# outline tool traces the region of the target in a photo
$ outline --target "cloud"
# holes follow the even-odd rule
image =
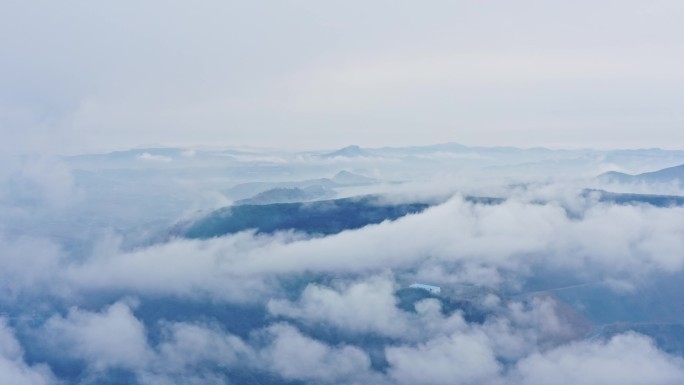
[[[242,365],[253,360],[253,353],[250,347],[238,337],[228,334],[216,326],[176,322],[162,326],[166,339],[156,347],[157,355],[155,359],[159,370],[166,372],[177,372],[182,373],[192,369],[197,366],[209,363],[215,363],[224,366]]]
[[[196,150],[192,149],[186,149],[188,150],[183,150],[180,155],[186,158],[193,158],[197,154]]]
[[[254,236],[248,232],[206,242],[200,241],[180,240],[127,252],[112,251],[99,257],[80,263],[71,264],[64,269],[65,279],[77,288],[88,290],[131,290],[142,293],[196,297],[201,296],[209,296],[216,299],[238,301],[257,301],[270,291],[269,276],[251,275],[233,269],[230,262],[243,257],[252,249],[272,243],[274,245],[286,240],[287,236],[280,235],[275,238]]]
[[[247,232],[206,240],[178,240],[128,251],[112,250],[108,253],[82,261],[70,263],[57,271],[56,276],[77,290],[120,290],[152,294],[192,296],[207,296],[223,300],[257,302],[278,290],[278,277],[307,271],[317,274],[339,273],[365,275],[392,270],[410,277],[433,279],[436,285],[471,284],[496,288],[514,287],[536,267],[572,273],[586,281],[605,281],[611,279],[636,282],[652,273],[681,271],[684,261],[684,234],[680,221],[684,208],[659,208],[648,206],[622,206],[588,201],[580,213],[569,214],[565,208],[553,202],[543,204],[513,199],[498,205],[475,205],[456,197],[446,203],[397,220],[321,238],[309,238],[287,233],[257,236]],[[322,297],[344,301],[345,296],[354,296],[353,291],[342,295],[311,287],[304,302],[320,302]],[[274,311],[286,314],[288,306],[281,306]],[[335,312],[333,308],[321,308],[319,312]]]
[[[295,303],[283,300],[270,300],[267,307],[272,314],[291,319],[301,323],[313,330],[335,330],[337,335],[367,338],[386,337],[395,343],[424,344],[432,340],[476,335],[497,360],[515,361],[537,350],[557,346],[582,337],[590,330],[588,323],[575,312],[550,296],[535,296],[523,301],[509,299],[504,301],[492,294],[483,299],[469,302],[469,314],[464,314],[465,309],[459,309],[445,315],[449,301],[442,302],[433,298],[419,300],[414,303],[415,312],[400,310],[394,292],[394,283],[385,276],[376,276],[363,281],[350,282],[345,285],[337,284],[330,288],[315,284],[309,284]],[[464,319],[478,314],[486,318],[480,323],[468,322]]]
[[[420,341],[427,335],[449,334],[457,330],[466,330],[466,323],[460,311],[444,316],[441,302],[435,299],[424,299],[415,303],[415,312],[409,312],[399,309],[395,292],[399,287],[388,275],[374,276],[359,281],[339,282],[331,288],[316,284],[309,284],[295,303],[285,300],[270,300],[267,305],[268,311],[273,315],[295,320],[315,329],[323,326],[336,329],[352,336],[376,336],[387,337],[396,341]]]
[[[285,300],[270,300],[266,306],[271,314],[312,323],[328,325],[354,333],[370,333],[379,335],[398,336],[406,333],[408,326],[404,317],[396,306],[397,301],[394,296],[395,285],[391,280],[378,277],[359,282],[353,282],[337,289],[311,284],[306,287],[297,303],[292,303]]]
[[[75,308],[70,309],[66,317],[56,315],[47,320],[43,328],[45,339],[57,349],[63,352],[67,355],[85,361],[94,371],[101,371],[110,368],[117,368],[134,369],[145,365],[150,358],[150,349],[147,343],[145,327],[133,314],[129,306],[122,302],[118,302],[99,312],[92,312]]]
[[[253,367],[257,366],[256,353],[253,348],[238,337],[224,331],[217,324],[211,324],[161,321],[160,328],[162,339],[158,345],[154,347],[154,351],[146,365],[136,370],[136,378],[141,384],[150,385],[212,384],[221,385],[227,383],[226,374],[240,370],[249,372]]]
[[[171,162],[174,160],[170,157],[162,155],[158,155],[150,154],[149,152],[145,152],[135,157],[137,158],[136,159],[143,161],[156,162],[166,163]],[[185,152],[183,156],[187,156],[185,154]]]
[[[62,211],[78,201],[82,194],[77,187],[71,169],[59,158],[47,156],[26,156],[22,157],[2,157],[3,164],[0,168],[0,203],[6,211],[15,212],[21,210],[34,215],[40,213],[56,211]],[[12,220],[11,216],[3,220]],[[3,216],[7,216],[7,212]]]
[[[277,324],[266,330],[273,342],[270,346],[262,351],[262,355],[270,364],[272,370],[284,378],[289,379],[328,383],[364,383],[363,378],[367,376],[370,368],[370,359],[367,354],[357,347],[349,346],[332,347],[301,334],[297,329],[285,324]]]
[[[440,337],[414,347],[392,347],[386,348],[387,360],[390,366],[389,375],[396,383],[405,384],[457,384],[488,383],[496,379],[501,369],[493,351],[489,347],[487,337],[482,333],[465,334],[457,333],[449,337]]]
[[[109,369],[122,370],[132,374],[142,384],[224,384],[226,377],[222,370],[248,369],[258,366],[257,354],[254,349],[238,337],[224,331],[216,324],[181,322],[170,322],[162,319],[151,325],[160,336],[157,345],[151,343],[148,328],[134,315],[128,302],[121,300],[97,312],[74,308],[70,309],[66,317],[55,315],[48,319],[39,331],[43,344],[42,349],[49,348],[52,354],[83,362],[88,366],[88,378],[95,380],[106,379],[112,373]]]
[[[569,344],[547,352],[535,354],[518,362],[513,377],[517,383],[531,385],[555,383],[560,385],[581,383],[590,385],[627,384],[645,384],[672,385],[680,383],[684,380],[684,360],[669,356],[657,349],[651,340],[636,334],[624,334],[616,336],[605,342],[590,342],[586,341]]]
[[[0,318],[0,382],[4,384],[21,385],[52,385],[58,383],[47,365],[28,365],[24,360],[24,352],[19,342],[14,335],[13,330],[9,327],[5,318]]]
[[[41,296],[48,292],[52,295],[58,296],[67,295],[70,286],[62,278],[62,274],[65,264],[65,256],[60,246],[48,239],[28,236],[12,239],[8,236],[0,235],[0,262],[4,267],[0,273],[0,301],[12,302],[24,295]]]

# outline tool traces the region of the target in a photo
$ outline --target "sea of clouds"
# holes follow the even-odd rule
[[[267,235],[250,230],[206,240],[172,238],[163,242],[140,235],[139,218],[169,226],[195,206],[208,210],[228,200],[205,198],[222,190],[202,189],[183,170],[163,171],[166,177],[134,194],[137,213],[128,221],[117,221],[109,207],[99,208],[93,180],[107,172],[96,170],[87,180],[64,159],[22,158],[8,162],[2,171],[0,198],[0,383],[7,384],[368,384],[681,384],[684,380],[684,358],[662,349],[652,337],[630,331],[608,336],[594,334],[596,323],[580,304],[566,302],[554,290],[591,284],[619,297],[631,295],[665,277],[678,277],[684,266],[684,208],[644,205],[616,205],[584,192],[587,179],[543,180],[523,185],[459,174],[444,174],[444,166],[428,177],[368,188],[388,195],[387,203],[429,199],[434,205],[421,213],[324,237],[287,231]],[[400,296],[413,281],[442,286],[446,300],[427,295],[405,307]],[[475,310],[448,301],[463,286],[476,292],[465,302]],[[465,198],[474,194],[507,198],[500,204],[476,204]],[[175,211],[157,211],[159,201],[167,198],[178,205]],[[181,199],[170,186],[192,186]],[[121,200],[119,210],[132,210],[130,196]],[[98,189],[117,188],[105,178]],[[119,171],[135,178],[139,169]],[[202,186],[222,186],[223,178]],[[154,167],[166,167],[175,161],[165,161]],[[372,158],[354,162],[376,164]],[[138,160],[148,164],[153,154]]]

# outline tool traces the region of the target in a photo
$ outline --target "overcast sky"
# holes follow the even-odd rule
[[[182,145],[206,144],[325,148],[356,144],[367,146],[426,144],[451,141],[472,145],[498,145],[568,147],[682,147],[684,132],[684,4],[681,0],[547,1],[313,1],[152,1],[0,0],[0,147],[2,151],[67,153],[107,150],[149,144]]]

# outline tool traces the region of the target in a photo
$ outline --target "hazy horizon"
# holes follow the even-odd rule
[[[0,19],[0,112],[0,147],[4,153],[77,153],[134,147],[142,143],[189,144],[208,143],[295,148],[337,148],[352,143],[367,147],[457,142],[477,146],[500,146],[570,148],[678,148],[684,140],[683,65],[684,8],[678,0],[556,3],[533,1],[456,2],[440,1],[428,5],[411,2],[281,2],[267,5],[250,2],[205,1],[192,7],[181,1],[140,3],[129,1],[95,5],[70,0],[58,3],[36,0],[24,2],[7,1]]]

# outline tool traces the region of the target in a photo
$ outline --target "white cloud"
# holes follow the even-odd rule
[[[386,348],[386,355],[390,366],[389,375],[396,383],[405,384],[459,384],[488,383],[496,379],[501,369],[493,351],[489,347],[487,337],[481,333],[475,333],[465,334],[457,333],[448,337],[440,337],[414,347],[407,346]]]
[[[401,311],[397,306],[398,301],[394,294],[399,287],[393,280],[386,276],[374,276],[365,280],[345,283],[340,283],[335,287],[326,287],[312,283],[306,287],[296,303],[285,300],[272,300],[268,302],[267,308],[271,314],[296,320],[311,326],[325,325],[326,328],[334,328],[353,335],[372,335],[389,337],[396,340],[419,341],[427,335],[449,334],[467,327],[460,311],[447,316],[443,315],[441,303],[434,299],[424,299],[415,304],[416,313]]]
[[[360,349],[352,346],[331,347],[319,341],[310,338],[300,333],[297,329],[285,324],[278,324],[271,327],[266,331],[272,336],[272,344],[261,353],[270,365],[272,370],[287,379],[311,381],[318,383],[353,383],[366,377],[370,368],[370,360],[367,354]]]
[[[270,287],[267,276],[250,275],[235,269],[231,266],[233,261],[253,249],[270,244],[278,245],[288,237],[256,237],[251,233],[242,233],[234,236],[206,241],[175,240],[169,243],[123,253],[115,252],[89,260],[82,264],[74,264],[65,269],[66,279],[77,287],[84,289],[115,289],[132,290],[143,293],[171,294],[183,296],[209,295],[218,299],[238,301],[258,301]]]
[[[188,149],[181,152],[181,156],[185,157],[186,158],[191,158],[195,157],[196,153],[196,151],[192,149]]]
[[[651,273],[680,271],[684,261],[684,209],[643,206],[621,206],[590,202],[577,218],[556,203],[538,204],[514,199],[500,205],[472,205],[457,197],[444,204],[398,220],[322,238],[307,239],[287,233],[255,236],[248,232],[207,240],[179,240],[126,252],[116,252],[72,264],[56,273],[74,288],[131,290],[136,292],[195,296],[204,295],[231,301],[258,301],[275,289],[276,277],[281,274],[293,274],[304,270],[321,273],[373,274],[388,270],[403,271],[418,268],[417,277],[430,278],[438,285],[471,284],[493,287],[516,284],[505,276],[526,275],[535,266],[572,272],[597,282],[612,279],[627,281],[646,276]],[[307,294],[310,298],[326,296],[343,299],[333,292],[311,288]]]
[[[83,360],[96,371],[117,367],[121,368],[134,369],[144,366],[150,358],[150,353],[144,325],[134,316],[130,308],[124,302],[118,302],[99,312],[92,312],[75,308],[70,309],[66,318],[56,315],[47,320],[43,328],[45,340],[59,350],[72,357]]]
[[[252,360],[253,353],[248,345],[239,338],[224,332],[215,326],[209,326],[179,322],[166,325],[163,330],[168,336],[160,345],[156,347],[157,355],[155,359],[158,366],[157,370],[164,372],[180,372],[191,371],[194,366],[209,363],[216,363],[223,366],[242,365]]]
[[[618,384],[633,385],[641,384],[674,385],[684,382],[684,360],[669,356],[658,350],[650,340],[642,336],[634,334],[617,335],[606,342],[580,342],[563,346],[548,352],[532,355],[518,363],[513,377],[517,383],[528,385],[554,384],[565,385],[575,384],[600,385]]]
[[[408,331],[405,318],[396,307],[396,300],[393,294],[396,285],[390,280],[377,277],[366,281],[352,283],[336,289],[312,284],[307,286],[298,302],[294,303],[284,300],[272,300],[268,302],[268,310],[272,314],[313,323],[318,323],[340,328],[353,333],[369,333],[381,335],[400,336]]]
[[[173,161],[173,159],[172,158],[167,156],[161,155],[150,154],[149,152],[145,152],[135,157],[137,158],[136,159],[144,161],[155,162],[167,163]]]
[[[24,360],[24,352],[12,329],[7,324],[6,319],[2,318],[0,321],[0,383],[15,385],[52,385],[58,383],[49,368],[44,365],[28,365]]]
[[[40,294],[47,290],[51,290],[53,294],[58,295],[65,293],[66,286],[60,282],[60,272],[63,267],[64,256],[60,247],[53,242],[42,238],[28,237],[22,237],[15,239],[9,239],[0,235],[0,262],[4,267],[0,273],[0,299],[11,300],[23,293]]]

